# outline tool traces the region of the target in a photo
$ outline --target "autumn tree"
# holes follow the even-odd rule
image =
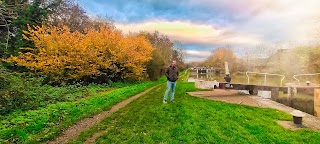
[[[180,44],[175,46],[175,43],[170,40],[167,36],[160,34],[157,30],[153,33],[145,32],[141,32],[140,35],[144,35],[147,39],[155,49],[152,54],[152,60],[148,62],[147,67],[147,73],[149,77],[151,80],[155,80],[159,78],[163,75],[165,69],[168,67],[172,60],[176,60],[179,67],[177,68],[182,69],[184,66],[183,59],[184,61],[184,55]]]
[[[48,14],[48,22],[50,25],[57,26],[67,26],[69,27],[71,31],[75,31],[84,32],[85,29],[90,27],[92,21],[86,13],[86,11],[80,6],[72,0],[60,0],[55,3],[55,8],[51,10]]]
[[[70,27],[72,31],[78,30],[82,32],[89,25],[91,21],[82,8],[72,0],[35,0],[31,1],[25,0],[0,0],[0,45],[1,43],[0,52],[0,57],[5,57],[11,54],[15,55],[19,52],[21,47],[32,47],[33,43],[29,41],[27,41],[22,37],[23,31],[27,30],[27,24],[36,26],[48,23],[55,26],[61,26],[66,25]]]
[[[149,42],[145,40],[145,36],[131,35],[124,36],[118,31],[109,29],[108,25],[101,25],[98,31],[90,28],[83,33],[76,31],[71,33],[70,28],[65,26],[61,28],[53,26],[49,27],[45,26],[29,26],[28,31],[24,31],[24,38],[29,41],[31,41],[35,44],[35,48],[23,48],[31,50],[30,52],[24,53],[19,52],[19,56],[12,56],[9,60],[27,68],[37,73],[54,78],[53,81],[58,82],[62,82],[81,79],[85,77],[97,77],[103,75],[107,75],[107,80],[111,80],[115,81],[127,79],[140,79],[146,63],[150,60],[153,49]]]
[[[307,48],[304,50],[308,52],[306,64],[307,66],[307,70],[311,72],[315,72],[319,73],[320,71],[320,58],[319,60],[320,54],[320,50],[318,46],[315,47]]]
[[[186,53],[184,49],[183,48],[182,43],[178,41],[177,40],[174,44],[174,46],[172,52],[172,59],[175,60],[176,60],[176,64],[177,66],[180,70],[185,68],[186,67],[185,62],[184,63]]]
[[[237,69],[237,59],[234,53],[231,48],[218,48],[214,50],[211,55],[207,58],[203,64],[207,67],[212,67],[218,69],[224,69],[225,65],[225,62],[228,62],[230,71],[236,71]]]
[[[309,47],[305,47],[304,50],[304,52],[307,52],[307,55],[305,55],[304,59],[302,59],[304,63],[307,67],[307,69],[308,71],[320,73],[320,58],[319,60],[320,54],[320,47],[319,43],[315,46]],[[317,31],[318,29],[317,38],[319,42],[320,35],[320,31],[319,26],[318,24],[318,28]]]
[[[148,62],[147,67],[147,73],[149,77],[151,80],[155,80],[159,78],[161,76],[166,64],[167,66],[170,60],[168,59],[170,55],[171,51],[172,46],[173,48],[173,43],[171,42],[169,38],[163,35],[159,34],[159,32],[155,31],[154,33],[142,32],[141,35],[145,35],[145,36],[150,43],[155,49],[152,54],[152,60]]]

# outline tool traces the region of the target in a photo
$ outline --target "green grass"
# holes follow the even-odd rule
[[[71,102],[76,101],[83,98],[91,96],[97,93],[102,92],[109,91],[114,89],[132,85],[137,84],[137,82],[133,83],[125,83],[121,82],[109,84],[110,85],[104,84],[100,85],[96,84],[90,84],[85,86],[79,83],[71,85],[62,84],[61,86],[57,86],[43,85],[44,77],[35,77],[34,75],[30,74],[14,72],[8,70],[0,65],[0,117],[7,115],[16,111],[21,111],[34,110],[45,107],[50,104],[53,104],[59,102]]]
[[[194,83],[185,83],[181,82],[177,84],[176,93],[176,103],[162,104],[162,97],[165,90],[165,84],[161,85],[161,89],[156,89],[150,92],[136,100],[109,117],[105,119],[99,124],[84,132],[77,138],[69,142],[72,143],[81,143],[96,132],[103,131],[103,135],[97,139],[97,143],[319,143],[320,139],[320,133],[305,129],[296,131],[287,130],[275,122],[278,120],[292,120],[291,116],[285,113],[273,109],[259,108],[213,101],[192,97],[185,93],[188,91],[195,91]]]
[[[35,110],[21,111],[17,111],[9,114],[5,116],[0,117],[0,143],[34,143],[43,142],[47,140],[52,139],[60,134],[61,130],[86,117],[92,116],[102,111],[111,108],[115,104],[119,102],[145,90],[146,89],[164,81],[164,77],[158,81],[154,82],[145,82],[105,92],[101,92],[76,101],[68,102],[59,102],[52,104],[50,104],[45,107]]]
[[[178,82],[186,82],[188,78],[191,73],[191,71],[187,69],[188,70],[185,70],[181,72],[180,71]]]

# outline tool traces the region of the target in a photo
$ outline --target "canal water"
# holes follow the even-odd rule
[[[311,94],[297,93],[296,97],[292,98],[290,98],[286,97],[287,93],[282,93],[280,97],[276,100],[278,102],[294,108],[308,113],[312,115],[314,114],[314,107],[313,102],[314,104],[313,94]],[[207,81],[207,83],[211,85],[213,81],[224,82],[225,82],[224,78],[222,77],[226,76],[224,74],[206,73],[199,73],[193,72],[189,75],[188,82],[194,82],[197,80],[195,79]],[[231,74],[232,81],[230,82],[235,83],[240,83],[247,84],[247,76],[243,73],[238,73],[236,74]],[[261,85],[265,84],[264,83],[264,77],[262,76],[251,76],[250,79],[250,84]],[[268,85],[273,86],[279,86],[280,79],[279,78],[275,78],[269,77],[268,80]],[[203,87],[207,88],[206,86]]]
[[[224,81],[223,76],[224,78],[224,75],[212,73],[199,73],[193,72],[189,75],[188,82],[193,82],[196,80],[194,79],[209,81],[213,81],[215,80],[220,81]]]
[[[224,78],[225,76],[225,74],[209,73],[199,73],[193,72],[189,75],[188,82],[195,82],[196,79],[201,80],[208,81],[212,81],[225,82]],[[230,82],[235,83],[247,83],[247,78],[245,74],[246,73],[237,73],[235,74],[231,74],[232,81]]]

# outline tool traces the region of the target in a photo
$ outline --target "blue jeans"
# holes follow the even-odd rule
[[[164,96],[164,100],[167,100],[168,94],[171,88],[171,101],[175,100],[174,99],[174,95],[175,91],[176,82],[167,81],[167,86]]]

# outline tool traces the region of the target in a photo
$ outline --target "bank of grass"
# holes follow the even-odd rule
[[[191,73],[191,71],[187,69],[187,70],[182,71],[180,72],[178,82],[186,82],[188,78]]]
[[[62,84],[59,86],[54,86],[43,84],[46,78],[36,76],[32,74],[14,72],[7,69],[2,66],[0,61],[0,118],[16,111],[21,111],[34,110],[45,107],[50,104],[53,104],[59,102],[72,102],[92,95],[100,92],[109,91],[114,89],[132,85],[136,84],[138,83],[126,83],[120,82],[116,83],[104,84],[101,85],[95,84],[84,85],[79,83],[71,84],[73,85]]]
[[[52,139],[60,134],[62,130],[66,128],[76,122],[82,119],[87,117],[92,116],[102,111],[111,108],[115,104],[119,102],[145,90],[146,89],[165,81],[166,79],[162,78],[155,82],[144,82],[137,84],[133,84],[129,86],[123,86],[126,84],[116,84],[112,87],[123,87],[110,91],[97,93],[84,98],[69,102],[59,102],[52,104],[47,105],[46,107],[40,108],[36,110],[20,111],[16,111],[5,116],[0,117],[0,143],[34,143],[43,142]]]
[[[155,90],[150,92],[136,100],[110,117],[105,119],[99,124],[84,132],[77,138],[68,143],[81,143],[94,134],[94,133],[102,131],[103,135],[97,139],[96,143],[320,143],[320,133],[312,131],[306,129],[295,131],[288,130],[277,124],[276,120],[292,120],[291,116],[285,113],[273,109],[259,108],[213,101],[190,96],[185,92],[190,91],[195,91],[194,83],[189,83],[181,82],[177,84],[175,100],[176,98],[176,103],[162,104],[162,98],[165,88],[165,84],[162,85],[160,90]]]

